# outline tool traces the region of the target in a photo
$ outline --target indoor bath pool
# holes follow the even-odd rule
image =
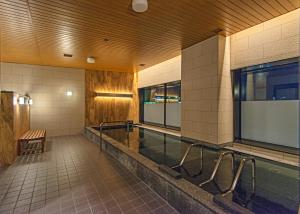
[[[174,136],[142,128],[135,127],[130,130],[118,127],[113,129],[104,129],[102,133],[108,136],[123,144],[131,150],[137,152],[160,165],[165,165],[179,174],[185,179],[194,184],[198,188],[202,188],[214,195],[221,195],[256,213],[297,213],[299,206],[299,174],[298,167],[287,165],[257,157],[250,157],[248,155],[218,148],[212,148],[200,143],[190,148],[190,152],[186,155],[186,159],[180,164],[187,150],[191,145],[191,143]],[[236,181],[236,186],[230,193],[230,190],[238,173],[240,173],[239,177]],[[243,166],[241,166],[242,160],[246,160]],[[220,164],[216,171],[216,164]],[[214,174],[213,179],[209,179]],[[224,156],[220,157],[223,152]]]

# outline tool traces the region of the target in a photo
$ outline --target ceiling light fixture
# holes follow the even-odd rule
[[[147,11],[148,7],[148,1],[146,0],[132,0],[132,9],[136,12],[141,13]]]
[[[88,57],[87,59],[87,63],[88,63],[92,64],[96,62],[95,58],[93,57]]]

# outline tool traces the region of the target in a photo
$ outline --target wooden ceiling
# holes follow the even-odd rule
[[[4,0],[0,0],[1,61],[34,64],[95,69],[102,69],[116,71],[128,71],[139,70],[179,55],[181,50],[214,35],[216,30],[222,30],[221,34],[230,35],[296,9],[300,7],[300,0],[158,0],[149,0],[149,9],[146,13],[140,14],[135,13],[130,9],[131,0]],[[97,59],[95,64],[87,64],[86,60],[87,56],[93,56]],[[64,53],[73,54],[72,58],[63,57]],[[138,66],[146,63],[145,67]]]

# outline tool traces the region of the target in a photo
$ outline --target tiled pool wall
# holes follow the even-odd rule
[[[112,156],[135,175],[145,182],[148,186],[165,199],[170,204],[181,213],[251,213],[250,211],[233,203],[227,203],[221,200],[216,200],[213,195],[205,191],[191,183],[183,179],[176,179],[165,174],[160,171],[157,164],[138,153],[131,151],[122,144],[103,134],[103,150]],[[99,144],[99,132],[87,126],[84,133],[87,138],[93,142]]]

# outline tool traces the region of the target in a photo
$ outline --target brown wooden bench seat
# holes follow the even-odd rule
[[[46,138],[46,130],[29,130],[21,136],[18,140],[18,145],[17,143],[18,151],[18,155],[21,155],[22,149],[22,144],[27,144],[31,141],[39,141],[42,145],[42,152],[44,152],[44,146]]]

